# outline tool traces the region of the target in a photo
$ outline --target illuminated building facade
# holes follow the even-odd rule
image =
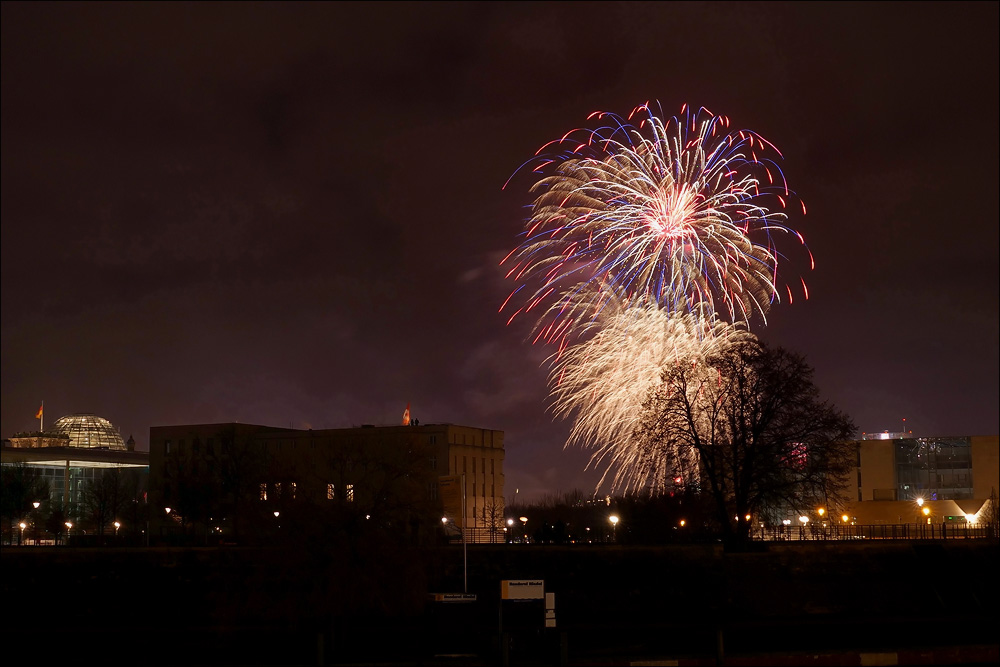
[[[961,523],[975,520],[989,505],[990,496],[1000,491],[998,475],[1000,468],[998,436],[939,437],[935,438],[890,437],[904,434],[879,434],[857,442],[857,464],[855,473],[845,494],[851,501],[844,511],[859,523],[910,523],[927,521]]]
[[[220,540],[237,531],[248,536],[254,523],[285,521],[307,522],[307,516],[362,516],[365,520],[390,522],[406,530],[435,531],[464,536],[474,542],[503,541],[504,448],[502,431],[446,424],[313,430],[289,429],[257,425],[226,423],[151,427],[150,434],[150,500],[154,519],[153,535],[168,535],[183,531],[219,536]]]
[[[137,494],[142,491],[150,460],[147,452],[135,451],[135,441],[130,437],[126,442],[111,421],[93,414],[85,413],[63,416],[43,432],[17,434],[3,442],[1,463],[4,467],[21,465],[30,469],[47,493],[47,497],[21,499],[25,503],[46,502],[45,511],[60,510],[70,521],[79,526],[87,525],[90,513],[86,496],[88,485],[97,483],[108,470],[127,471],[133,474]]]

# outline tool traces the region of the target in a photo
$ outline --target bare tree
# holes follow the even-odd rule
[[[399,443],[374,441],[345,443],[329,447],[321,464],[309,471],[313,484],[328,488],[332,497],[329,506],[334,522],[346,527],[361,521],[366,525],[392,529],[399,534],[408,534],[412,537],[434,524],[440,515],[440,504],[432,499],[430,490],[438,481],[429,464],[432,449],[415,438]]]
[[[12,542],[14,533],[20,533],[14,530],[14,524],[24,518],[30,512],[32,501],[41,501],[49,496],[48,482],[43,478],[37,468],[19,462],[2,466],[2,476],[0,476],[0,515],[3,521],[3,532],[5,537]]]
[[[1000,534],[1000,508],[998,508],[998,496],[996,488],[994,486],[987,501],[988,506],[980,521],[987,526],[990,537],[997,538]]]
[[[259,496],[259,486],[264,479],[267,457],[259,442],[255,442],[251,434],[239,432],[234,428],[222,431],[217,434],[221,444],[221,455],[218,462],[220,479],[221,505],[216,511],[231,520],[233,538],[239,539],[247,518],[253,518],[252,504]]]
[[[662,384],[652,391],[644,406],[644,415],[634,437],[649,485],[664,489],[695,489],[711,497],[719,527],[728,543],[748,540],[751,518],[779,504],[796,510],[818,501],[828,506],[838,500],[838,490],[852,463],[852,449],[848,442],[856,429],[848,417],[820,399],[811,369],[799,355],[752,340],[740,343],[708,358],[704,364],[679,364],[662,370]]]
[[[97,478],[87,481],[83,489],[83,509],[95,523],[98,534],[103,535],[108,524],[120,514],[126,502],[131,500],[127,485],[128,481],[120,468],[104,469]]]
[[[494,499],[486,500],[484,505],[481,509],[481,519],[484,526],[488,529],[491,543],[497,542],[501,541],[500,536],[503,530],[505,517],[505,508],[502,500]]]
[[[207,534],[209,519],[213,514],[214,504],[218,496],[218,479],[208,471],[208,462],[204,457],[191,451],[178,450],[177,454],[168,458],[164,464],[164,501],[171,509],[171,517],[180,522],[182,533],[186,535],[189,530],[199,531],[199,525]]]

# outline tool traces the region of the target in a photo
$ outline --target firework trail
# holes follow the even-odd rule
[[[679,115],[664,121],[646,103],[625,118],[601,111],[590,115],[597,128],[574,130],[542,147],[523,167],[541,176],[530,189],[535,197],[518,246],[500,263],[517,285],[500,309],[512,311],[507,323],[522,315],[535,319],[534,340],[558,345],[550,359],[549,386],[553,415],[574,421],[566,446],[576,445],[592,450],[589,467],[605,469],[599,484],[624,493],[670,488],[678,471],[698,470],[692,452],[650,450],[638,438],[648,399],[663,389],[662,370],[682,365],[707,382],[714,371],[706,360],[733,345],[754,339],[748,328],[757,317],[764,322],[771,304],[780,297],[777,287],[780,237],[787,236],[808,251],[801,236],[787,226],[786,207],[795,200],[776,161],[779,150],[751,130],[731,130],[728,118],[684,107]]]
[[[776,236],[788,234],[804,246],[801,236],[783,224],[788,216],[781,210],[794,198],[771,154],[781,157],[775,147],[750,130],[730,131],[728,118],[701,109],[695,112],[686,109],[664,123],[647,104],[636,108],[627,119],[600,111],[589,118],[606,123],[592,130],[574,130],[546,145],[525,166],[544,176],[530,189],[536,196],[519,245],[501,263],[518,285],[500,309],[516,309],[507,322],[522,314],[537,313],[535,340],[568,345],[613,301],[653,303],[671,313],[702,313],[735,323],[765,316],[772,301],[778,298]]]
[[[646,489],[663,489],[671,483],[663,466],[651,465],[646,452],[634,444],[633,437],[643,417],[643,405],[650,395],[662,386],[661,373],[664,368],[677,364],[691,365],[699,372],[712,374],[704,360],[730,346],[754,338],[746,329],[696,313],[676,315],[651,303],[623,306],[619,304],[607,308],[599,319],[590,325],[597,332],[585,341],[569,346],[563,353],[555,355],[549,377],[553,415],[574,420],[566,446],[576,445],[593,450],[589,467],[605,469],[598,488],[608,482],[612,491],[636,492]],[[673,461],[691,456],[690,452],[669,452]]]

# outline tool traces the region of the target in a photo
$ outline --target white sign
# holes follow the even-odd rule
[[[544,595],[544,580],[502,580],[501,599],[543,599]]]

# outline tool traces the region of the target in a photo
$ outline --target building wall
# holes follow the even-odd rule
[[[38,448],[69,447],[69,437],[64,435],[38,434],[40,435],[13,436],[9,439],[10,447],[15,448]]]
[[[975,498],[989,498],[995,489],[1000,494],[1000,436],[974,436],[971,443],[973,467],[973,486]]]
[[[407,510],[440,519],[443,513],[438,482],[441,477],[457,476],[465,482],[466,513],[469,527],[481,532],[490,525],[502,526],[504,481],[503,470],[503,432],[448,424],[316,430],[300,430],[237,424],[212,424],[155,427],[150,430],[151,497],[155,507],[171,507],[175,516],[183,510],[190,515],[197,511],[197,498],[188,498],[188,510],[179,506],[185,499],[184,489],[193,486],[184,480],[231,476],[235,456],[242,456],[253,473],[259,504],[277,508],[286,503],[318,503],[322,508],[340,505],[378,515],[409,505]],[[214,515],[231,511],[235,498],[220,491],[210,504],[217,508]],[[460,510],[451,519],[457,527],[463,524]],[[215,482],[203,486],[221,486]]]
[[[973,436],[966,438],[902,439],[879,439],[858,441],[857,493],[846,489],[843,496],[857,499],[847,504],[843,511],[860,523],[910,523],[927,521],[963,520],[966,515],[980,516],[994,488],[1000,491],[1000,456],[1000,438],[996,436]],[[947,487],[947,481],[955,471],[948,468],[932,469],[933,479],[939,480],[943,497],[934,498],[918,489],[908,488],[898,475],[897,445],[911,446],[915,440],[940,442],[946,445],[950,442],[968,440],[972,485],[972,498],[968,497],[968,488],[958,489]],[[959,472],[966,480],[969,473],[965,463],[959,463]],[[929,517],[922,512],[924,505],[930,509]],[[916,504],[917,495],[922,496],[923,505]],[[957,486],[964,486],[967,482],[963,481]]]
[[[859,442],[860,455],[859,462],[861,495],[860,500],[864,501],[881,500],[895,500],[896,481],[893,440],[864,440]]]

